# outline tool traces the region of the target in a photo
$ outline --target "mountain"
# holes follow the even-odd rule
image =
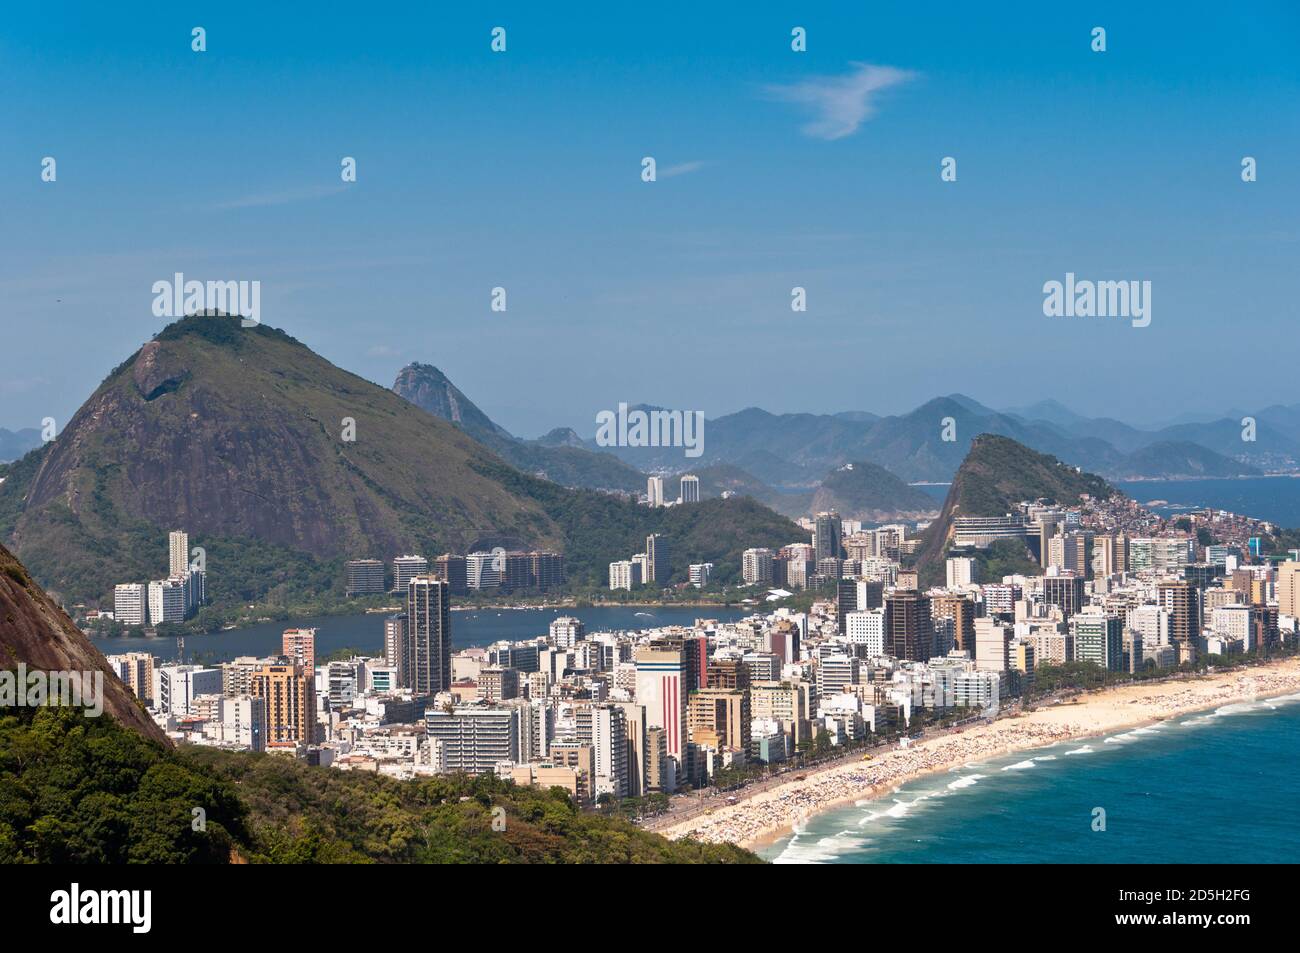
[[[166,737],[140,707],[131,693],[112,671],[104,657],[70,619],[31,578],[25,569],[8,549],[0,544],[0,671],[15,671],[20,662],[29,669],[50,672],[97,672],[103,674],[103,712],[149,740],[169,745]]]
[[[1260,475],[1264,472],[1257,467],[1231,459],[1190,441],[1162,441],[1141,448],[1126,456],[1122,465],[1112,468],[1113,479],[1137,479],[1184,478],[1191,476],[1214,478]]]
[[[537,441],[520,440],[495,423],[482,411],[437,368],[426,364],[412,363],[399,372],[392,389],[399,396],[425,411],[452,423],[519,469],[566,486],[627,491],[644,490],[646,477],[641,472],[609,455],[588,451],[572,431],[559,428]]]
[[[565,427],[555,428],[536,440],[537,444],[547,447],[565,447],[584,448],[584,443],[581,437],[571,428]]]
[[[496,424],[453,384],[437,367],[413,362],[400,370],[392,388],[395,393],[419,407],[458,426],[481,443],[491,446],[498,441],[514,442],[516,438],[503,428]]]
[[[1110,418],[1085,418],[1052,399],[1008,411],[996,411],[965,395],[953,394],[931,400],[907,413],[882,417],[864,412],[843,412],[831,415],[795,414],[776,415],[755,407],[706,421],[704,451],[699,466],[730,463],[776,489],[816,490],[826,472],[853,461],[868,461],[909,482],[949,482],[970,448],[972,436],[983,433],[1001,434],[1041,452],[1113,479],[1198,477],[1207,474],[1240,475],[1300,468],[1300,407],[1274,406],[1256,414],[1255,440],[1244,440],[1240,415],[1211,422],[1182,424],[1147,431]],[[680,470],[683,464],[679,448],[616,448],[608,451],[647,470]],[[1136,452],[1158,444],[1195,444],[1225,459],[1207,457],[1185,448],[1180,452],[1165,449],[1133,456]]]
[[[570,489],[519,471],[453,424],[422,410],[394,393],[336,367],[284,332],[261,325],[245,329],[233,318],[192,316],[169,325],[106,378],[53,442],[4,467],[0,493],[0,527],[33,574],[62,602],[107,605],[114,583],[160,578],[167,564],[166,532],[181,527],[206,551],[212,608],[199,613],[204,627],[232,622],[235,610],[257,614],[342,603],[341,561],[349,557],[468,551],[496,546],[553,548],[564,552],[574,585],[603,585],[608,562],[644,550],[644,536],[656,532],[685,534],[672,548],[675,566],[689,554],[719,565],[721,579],[738,572],[743,548],[785,543],[802,535],[791,522],[749,500],[712,501],[669,510],[652,510],[608,493]]]
[[[0,427],[0,463],[16,460],[41,444],[40,430],[33,428],[24,428],[17,431],[11,431]]]
[[[283,332],[261,325],[246,329],[228,317],[191,316],[167,327],[109,375],[62,430],[32,476],[12,535],[17,551],[35,575],[63,600],[101,599],[116,582],[160,577],[167,562],[156,544],[167,528],[183,527],[209,547],[209,571],[215,582],[223,573],[215,549],[225,541],[244,539],[322,559],[406,552],[462,551],[486,538],[558,547],[563,542],[557,527],[536,501],[507,490],[482,472],[498,458],[455,426],[417,410],[395,394],[332,365]]]
[[[1045,399],[1021,408],[1006,409],[1004,413],[1016,416],[1028,421],[1044,421],[1063,428],[1068,428],[1075,423],[1082,422],[1085,418],[1066,407],[1055,399]]]
[[[885,521],[895,519],[925,519],[936,515],[938,507],[934,498],[922,491],[907,484],[883,468],[867,462],[859,461],[846,464],[829,473],[811,499],[810,512],[836,511],[844,518],[872,521]]]
[[[739,466],[764,481],[789,486],[802,484],[811,487],[826,470],[852,456],[858,446],[863,430],[870,422],[825,415],[803,414],[772,414],[758,408],[748,409],[706,422],[702,457],[698,462],[686,461],[680,447],[622,447],[600,448],[591,440],[588,448],[603,450],[642,470],[679,470],[685,465],[702,466],[723,462]]]
[[[1046,498],[1065,505],[1077,504],[1084,494],[1101,500],[1119,493],[1102,478],[1062,463],[1054,457],[1037,452],[1009,438],[992,434],[980,434],[974,438],[969,452],[955,475],[939,516],[926,531],[917,559],[924,585],[942,573],[955,516],[999,516],[1012,512],[1017,502]]]
[[[792,518],[808,515],[812,494],[808,492],[781,492],[770,486],[740,467],[722,463],[704,467],[691,472],[700,479],[701,499],[720,497],[724,491],[737,496],[747,496],[777,512]]]

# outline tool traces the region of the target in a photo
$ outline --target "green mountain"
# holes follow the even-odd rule
[[[893,519],[922,519],[935,515],[938,509],[935,498],[911,486],[880,466],[863,461],[857,461],[842,465],[829,473],[813,496],[810,508],[812,512],[836,511],[844,518],[872,521],[883,521]]]
[[[480,471],[498,458],[454,426],[417,410],[393,393],[338,368],[282,332],[262,325],[246,329],[228,317],[193,316],[170,325],[111,373],[62,430],[33,474],[12,533],[16,550],[35,576],[66,601],[101,598],[119,581],[159,577],[166,564],[154,543],[167,528],[183,527],[207,545],[209,574],[219,580],[232,541],[242,539],[324,560],[374,553],[461,551],[487,538],[561,546],[560,531],[535,500],[508,491]]]
[[[1013,511],[1018,502],[1043,498],[1067,505],[1077,504],[1083,495],[1105,499],[1119,493],[1103,479],[1062,463],[1054,457],[1036,452],[1007,437],[991,434],[980,434],[974,438],[969,452],[955,475],[939,516],[926,531],[918,559],[923,584],[931,584],[942,576],[954,519],[957,515],[980,516],[1000,516]]]
[[[619,496],[569,488],[519,472],[456,426],[328,362],[294,339],[264,325],[243,329],[236,318],[193,316],[170,325],[110,374],[52,443],[5,467],[0,488],[0,527],[34,576],[65,604],[106,604],[117,582],[158,578],[166,569],[168,529],[183,528],[205,549],[212,606],[201,619],[205,628],[234,620],[230,613],[271,614],[341,600],[343,558],[468,551],[498,545],[554,548],[567,554],[571,580],[594,586],[607,576],[607,562],[643,550],[647,533],[684,534],[670,543],[675,568],[689,555],[739,570],[742,549],[797,538],[799,530],[773,512],[743,500],[651,511]]]
[[[482,411],[437,368],[430,365],[413,363],[400,370],[392,390],[416,406],[456,425],[518,469],[565,486],[627,491],[645,490],[646,480],[644,474],[613,456],[584,449],[573,431],[554,430],[540,441],[521,441],[495,423]]]

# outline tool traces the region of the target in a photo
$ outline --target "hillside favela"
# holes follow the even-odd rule
[[[1297,128],[1273,120],[1295,104],[1296,10],[1269,3],[1249,22],[1224,11],[1199,18],[1147,10],[836,9],[644,15],[411,9],[401,31],[365,10],[346,23],[253,7],[129,14],[74,3],[69,11],[17,13],[0,73],[17,90],[1,169],[7,218],[0,353],[0,862],[29,867],[13,916],[56,933],[189,936],[233,887],[269,897],[276,865],[366,865],[304,882],[313,895],[402,894],[393,873],[410,864],[963,865],[945,931],[1025,894],[1027,926],[1060,929],[1062,910],[1034,896],[1022,865],[1050,864],[1079,932],[1248,930],[1286,911],[1269,866],[1300,860],[1300,821],[1290,805],[1300,744],[1300,410],[1294,391],[1294,295]],[[186,114],[238,154],[148,132]]]

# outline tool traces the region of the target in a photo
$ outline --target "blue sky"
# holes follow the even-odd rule
[[[639,400],[717,415],[755,404],[774,411],[905,410],[937,394],[960,391],[999,407],[1053,397],[1082,412],[1143,422],[1195,411],[1294,402],[1300,211],[1300,15],[1293,4],[998,4],[757,4],[738,11],[673,2],[615,12],[606,5],[486,5],[467,14],[432,5],[131,4],[71,4],[13,7],[0,38],[0,278],[4,355],[0,362],[0,427],[37,426],[44,415],[63,423],[107,372],[166,323],[152,314],[152,282],[172,276],[262,281],[262,315],[340,365],[385,385],[412,359],[436,364],[501,424],[528,437],[562,424],[592,433],[596,411]],[[1152,280],[1152,324],[1044,317],[1042,285],[1070,271],[1086,278]],[[340,182],[341,157],[357,158],[358,182]],[[1243,184],[1239,162],[1256,156],[1260,180]],[[807,288],[808,312],[790,311],[790,288]],[[657,158],[660,181],[640,181],[644,155]],[[940,182],[942,157],[957,157],[958,181]],[[808,52],[789,50],[793,26],[807,28]],[[190,51],[191,27],[207,29],[207,53]],[[488,309],[493,286],[507,288],[508,311]],[[58,181],[40,182],[40,160],[57,158]],[[507,52],[490,52],[492,27],[507,28]],[[1107,28],[1107,52],[1090,51],[1092,27]]]

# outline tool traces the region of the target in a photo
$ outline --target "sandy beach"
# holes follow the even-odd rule
[[[1131,685],[1081,695],[1016,716],[1000,718],[950,734],[924,739],[905,749],[873,749],[871,761],[854,760],[808,771],[803,780],[793,779],[746,797],[742,788],[735,803],[723,804],[689,819],[656,829],[669,838],[692,837],[705,842],[732,842],[752,849],[789,834],[796,824],[814,814],[886,794],[905,782],[936,772],[1022,750],[1138,727],[1171,717],[1235,703],[1300,692],[1300,660],[1295,658],[1243,670],[1145,685]]]

